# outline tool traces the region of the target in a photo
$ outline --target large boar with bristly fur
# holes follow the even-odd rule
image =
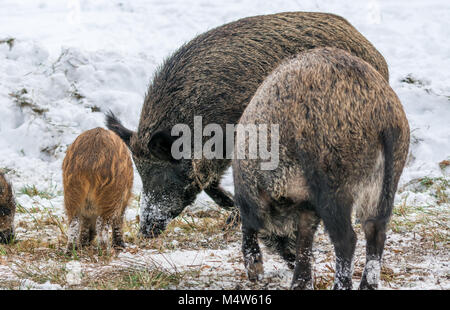
[[[233,159],[233,172],[235,191],[235,201],[241,212],[243,239],[242,249],[248,275],[251,280],[257,280],[263,273],[262,257],[258,243],[258,235],[268,247],[276,251],[288,262],[296,264],[291,288],[304,289],[313,287],[311,268],[313,238],[318,225],[321,220],[335,248],[336,260],[335,289],[352,289],[353,258],[357,236],[352,227],[351,216],[353,208],[361,222],[366,239],[366,263],[360,285],[361,289],[377,289],[386,230],[392,212],[394,195],[407,157],[409,145],[409,126],[400,101],[381,74],[362,59],[336,48],[319,48],[304,52],[280,65],[261,85],[240,119],[240,125],[256,124],[279,125],[279,146],[278,165],[274,170],[260,170],[261,159]],[[236,144],[236,149],[243,149],[242,154],[246,154],[250,137]]]
[[[129,150],[125,144],[114,132],[100,128],[96,128],[87,131],[78,136],[72,144],[68,147],[66,155],[63,161],[63,168],[64,203],[69,225],[67,251],[71,251],[79,246],[87,245],[98,235],[101,248],[109,248],[109,243],[108,231],[112,225],[112,241],[114,247],[124,247],[122,232],[123,216],[131,196],[133,180],[133,169],[131,157]]]
[[[315,47],[332,46],[346,50],[368,62],[379,71],[384,78],[388,81],[388,68],[383,56],[349,23],[343,18],[332,14],[300,12],[291,12],[261,16],[249,17],[218,27],[198,36],[177,50],[157,71],[146,95],[137,132],[126,129],[112,113],[107,116],[107,127],[118,134],[130,147],[143,184],[141,199],[140,230],[144,236],[155,236],[165,229],[168,222],[179,214],[185,207],[193,202],[202,189],[220,206],[229,210],[234,209],[233,197],[219,186],[220,178],[232,162],[228,159],[194,159],[172,160],[171,149],[172,142],[171,130],[175,124],[187,124],[192,131],[194,116],[202,116],[203,127],[209,124],[217,124],[225,130],[225,124],[236,124],[257,88],[264,79],[284,58]],[[227,153],[224,158],[231,157]]]
[[[0,172],[0,243],[8,243],[12,241],[14,237],[14,219],[16,207],[12,188],[10,183],[6,179],[3,173]]]

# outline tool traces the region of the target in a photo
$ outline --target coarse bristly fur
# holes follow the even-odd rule
[[[230,165],[230,159],[199,159],[175,161],[171,159],[170,148],[172,141],[170,134],[172,127],[177,124],[187,124],[193,133],[193,116],[202,116],[203,127],[209,124],[219,124],[225,132],[225,124],[236,124],[245,108],[258,87],[268,74],[285,58],[315,47],[332,46],[346,50],[370,63],[387,81],[389,77],[387,64],[382,55],[345,19],[334,14],[302,12],[289,12],[276,14],[244,18],[216,28],[200,35],[178,49],[157,71],[148,89],[141,113],[139,125],[137,132],[126,129],[112,113],[107,116],[107,127],[118,134],[130,147],[143,184],[140,231],[145,236],[156,236],[164,229],[169,221],[175,217],[188,205],[194,201],[202,189],[220,206],[229,210],[234,210],[234,203],[231,195],[223,190],[219,185],[221,177]]]
[[[319,48],[304,52],[282,63],[261,85],[240,119],[240,124],[279,124],[279,166],[274,170],[260,170],[260,159],[233,159],[233,170],[236,204],[240,207],[243,233],[243,252],[249,278],[256,281],[263,274],[262,258],[258,243],[258,235],[268,247],[279,253],[288,263],[296,263],[291,288],[304,289],[313,287],[311,267],[313,237],[318,225],[321,220],[335,248],[336,262],[335,289],[352,289],[353,256],[356,242],[356,235],[352,227],[351,216],[353,208],[361,221],[367,242],[366,251],[366,265],[360,285],[361,289],[377,289],[387,223],[391,215],[394,197],[409,149],[409,126],[400,101],[384,77],[365,61],[342,50],[334,48]],[[235,147],[248,148],[248,139]]]
[[[123,216],[131,196],[133,180],[133,167],[129,150],[123,141],[114,132],[100,128],[96,128],[87,131],[78,136],[74,142],[68,148],[63,163],[64,204],[69,225],[67,251],[71,251],[81,245],[88,245],[95,237],[97,232],[101,248],[107,248],[109,239],[108,235],[109,227],[112,226],[112,233],[113,247],[124,247],[122,232]]]
[[[10,183],[6,179],[3,173],[0,172],[0,243],[7,243],[11,242],[14,238],[14,219],[16,207],[13,191]]]

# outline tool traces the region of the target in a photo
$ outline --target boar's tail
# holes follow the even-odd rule
[[[377,210],[377,216],[378,218],[386,220],[390,218],[396,189],[395,186],[395,171],[394,167],[395,163],[394,152],[394,144],[399,134],[398,130],[392,129],[382,131],[380,136],[383,147],[384,157],[384,173],[382,189],[380,196],[378,205]]]
[[[128,146],[130,146],[130,141],[132,134],[133,136],[133,131],[130,130],[124,127],[119,119],[115,116],[111,110],[110,110],[105,114],[106,122],[106,127],[110,130],[116,133],[127,145]]]

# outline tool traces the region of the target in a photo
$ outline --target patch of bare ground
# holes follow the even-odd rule
[[[278,256],[270,253],[263,246],[265,275],[260,283],[251,283],[247,279],[240,251],[241,229],[225,225],[229,213],[214,206],[195,212],[187,209],[169,225],[167,230],[157,239],[141,239],[138,234],[138,218],[125,221],[124,234],[127,248],[122,251],[102,252],[95,244],[67,255],[65,251],[67,225],[61,212],[36,207],[28,209],[20,206],[16,225],[18,233],[14,243],[0,246],[0,288],[8,289],[45,288],[49,285],[65,289],[281,289],[289,289],[292,272]],[[413,207],[402,204],[395,207],[386,244],[381,279],[381,289],[450,289],[449,238],[449,209],[447,203],[431,207]],[[322,225],[315,238],[314,257],[315,289],[328,289],[332,288],[334,273],[334,250]],[[365,240],[359,224],[354,226],[358,235],[358,242],[355,255],[354,288],[358,286],[365,263]],[[74,269],[74,263],[80,267]],[[132,208],[137,208],[136,202]]]

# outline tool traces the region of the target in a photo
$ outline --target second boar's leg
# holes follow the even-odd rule
[[[233,198],[231,194],[225,190],[220,186],[219,182],[214,182],[204,189],[205,193],[212,198],[215,203],[220,207],[224,209],[232,212],[225,223],[230,224],[235,228],[239,224],[240,220],[238,209],[235,206]]]
[[[356,243],[356,235],[352,227],[351,220],[351,202],[345,202],[339,199],[330,199],[330,195],[323,193],[320,200],[321,205],[317,207],[320,216],[334,246],[336,257],[335,280],[333,289],[338,290],[352,290],[353,259]]]
[[[123,240],[123,215],[113,219],[112,224],[112,238],[113,246],[117,248],[125,248],[125,244]]]
[[[302,211],[299,218],[296,242],[296,254],[294,275],[292,280],[291,289],[314,289],[312,271],[311,267],[313,239],[319,223],[320,219],[315,213],[314,211]]]
[[[225,190],[220,186],[219,182],[215,181],[207,187],[203,189],[219,206],[227,210],[231,211],[235,209],[235,205],[231,194]]]
[[[381,270],[381,262],[386,236],[386,231],[387,219],[369,219],[363,224],[366,240],[366,262],[359,289],[364,289],[368,290],[377,289]]]
[[[294,269],[294,265],[296,256],[292,252],[290,249],[292,241],[292,238],[288,236],[281,236],[274,234],[261,235],[260,238],[264,243],[268,247],[275,250],[287,263],[289,269]],[[295,239],[294,242],[295,244]]]
[[[256,231],[250,228],[242,226],[242,248],[244,259],[244,264],[247,271],[247,274],[250,281],[254,282],[261,279],[263,275],[263,261],[262,256],[258,242],[258,236]]]

